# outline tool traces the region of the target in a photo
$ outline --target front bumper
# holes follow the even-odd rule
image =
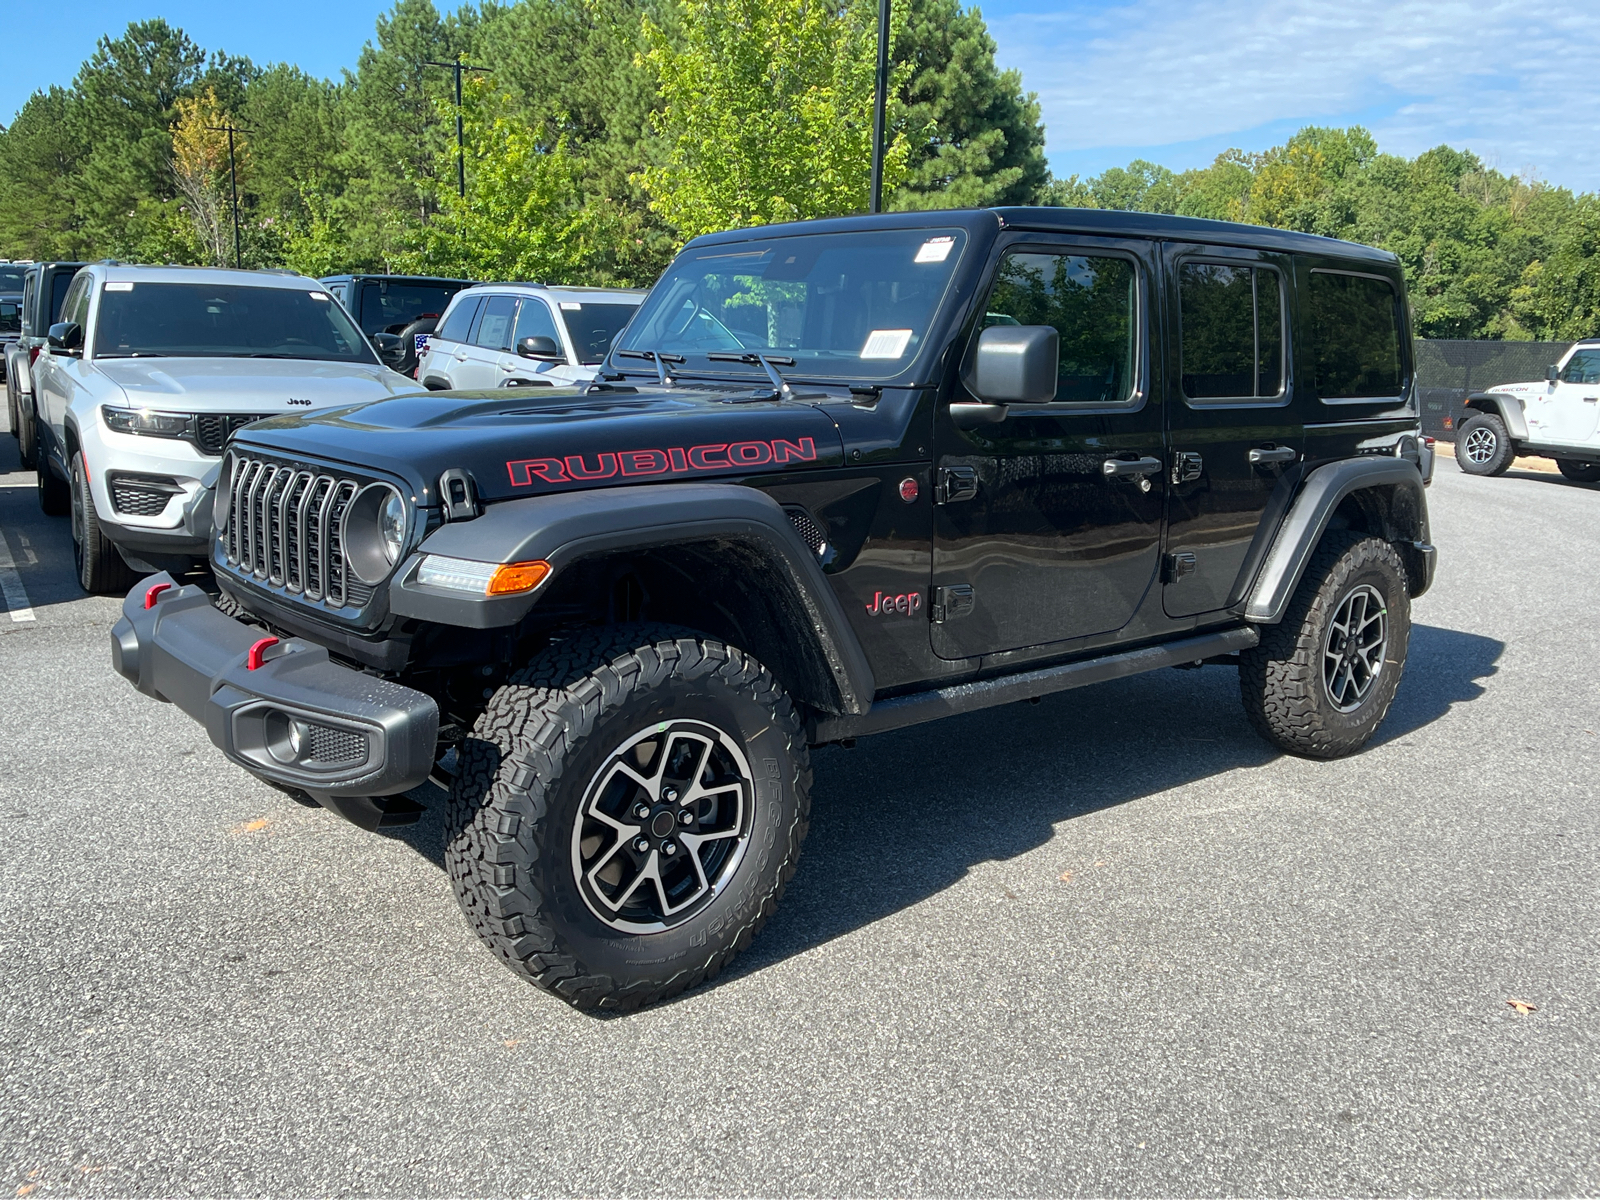
[[[435,700],[422,693],[332,662],[325,647],[295,637],[266,648],[257,669],[247,665],[252,647],[263,640],[262,632],[222,614],[198,586],[178,587],[164,572],[139,582],[124,600],[123,615],[111,632],[113,666],[147,696],[173,703],[204,726],[211,741],[232,761],[273,782],[300,789],[359,824],[376,827],[402,811],[367,799],[395,795],[424,783],[434,763],[439,717]],[[153,599],[151,590],[166,585]]]

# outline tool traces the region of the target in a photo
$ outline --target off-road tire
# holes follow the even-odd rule
[[[1379,538],[1346,531],[1328,534],[1313,556],[1280,624],[1263,626],[1261,643],[1240,655],[1240,684],[1244,707],[1254,727],[1269,742],[1292,755],[1318,759],[1340,758],[1358,751],[1378,728],[1390,707],[1403,672],[1410,631],[1409,598],[1405,566],[1393,546]],[[1330,624],[1347,598],[1367,586],[1382,596],[1387,623],[1382,662],[1366,694],[1352,711],[1339,711],[1324,678],[1324,656]]]
[[[1580,483],[1591,483],[1600,482],[1600,461],[1565,459],[1556,459],[1558,470],[1568,479]]]
[[[477,934],[512,969],[578,1008],[625,1011],[661,1001],[713,977],[745,948],[773,911],[794,871],[808,824],[811,771],[800,719],[788,696],[766,668],[743,651],[692,631],[662,625],[627,625],[576,632],[554,643],[495,692],[462,747],[447,812],[447,866],[463,911]],[[678,721],[708,721],[740,743],[751,770],[749,828],[742,855],[704,905],[662,931],[630,934],[599,920],[579,887],[575,831],[595,780],[631,738]]]
[[[71,508],[71,490],[68,484],[56,477],[46,456],[40,454],[35,465],[37,495],[40,508],[47,516],[68,516]]]
[[[114,544],[105,537],[98,520],[80,452],[74,455],[72,462],[71,524],[76,568],[80,585],[90,594],[125,594],[140,577],[125,562]]]
[[[1501,476],[1510,468],[1515,458],[1515,449],[1504,423],[1498,415],[1476,412],[1459,426],[1455,445],[1456,459],[1461,470],[1471,475],[1488,476]]]

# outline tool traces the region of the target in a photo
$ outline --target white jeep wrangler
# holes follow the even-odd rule
[[[1517,456],[1553,457],[1561,473],[1575,482],[1600,483],[1600,338],[1577,342],[1556,365],[1549,367],[1546,381],[1501,385],[1467,399],[1469,412],[1457,431],[1456,458],[1462,470],[1473,475],[1501,475]]]

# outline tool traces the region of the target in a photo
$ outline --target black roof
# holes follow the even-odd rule
[[[1399,262],[1392,253],[1357,243],[1269,227],[1191,217],[1112,210],[1045,207],[935,210],[820,219],[712,233],[692,240],[688,246],[713,245],[761,238],[874,229],[964,228],[974,232],[1005,227],[1068,232],[1110,237],[1135,237],[1228,244],[1293,253],[1331,255],[1391,265]]]
[[[349,280],[353,281],[370,280],[397,282],[471,286],[476,281],[455,278],[374,273],[345,273],[319,277],[319,282],[328,283]]]

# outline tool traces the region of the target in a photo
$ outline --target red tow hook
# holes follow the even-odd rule
[[[153,608],[163,592],[170,589],[173,585],[165,582],[152,585],[146,590],[143,607],[147,610]]]
[[[247,669],[253,671],[258,669],[263,665],[265,651],[279,643],[279,638],[269,636],[257,640],[249,649],[246,663]]]

